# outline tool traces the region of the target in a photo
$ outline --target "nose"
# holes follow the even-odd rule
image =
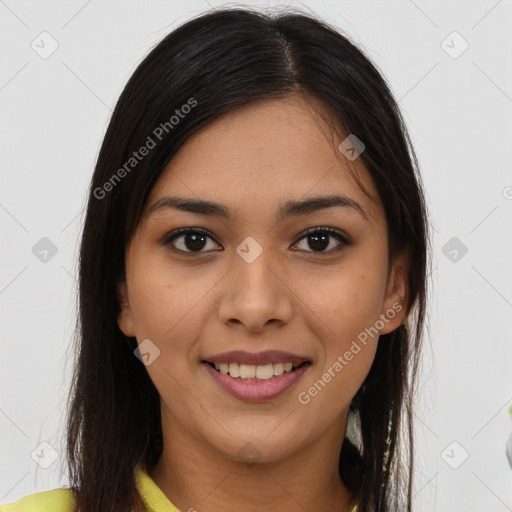
[[[268,249],[263,251],[254,261],[249,262],[237,254],[233,255],[233,268],[224,281],[218,312],[220,321],[227,325],[239,327],[254,333],[265,331],[272,326],[277,327],[289,323],[293,313],[293,300],[294,294],[286,278],[286,273],[283,266],[279,264]]]

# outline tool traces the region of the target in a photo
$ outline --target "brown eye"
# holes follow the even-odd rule
[[[299,240],[306,240],[307,247],[313,250],[309,251],[306,249],[299,249],[307,252],[328,253],[334,252],[342,249],[351,243],[347,236],[340,232],[332,228],[315,227],[307,231]],[[330,250],[325,250],[331,245],[332,239],[338,240],[338,245],[334,244],[334,248],[331,246]]]
[[[211,236],[204,230],[196,228],[182,228],[170,234],[161,242],[165,245],[172,245],[171,249],[178,252],[191,253],[197,253],[208,252],[212,247],[208,248],[208,239],[213,240]],[[206,248],[208,249],[206,251],[202,250]]]
[[[199,254],[208,253],[213,251],[220,246],[207,231],[199,228],[181,228],[167,235],[161,243],[167,246],[174,252],[189,254]],[[332,228],[324,227],[317,227],[312,228],[302,235],[299,241],[305,240],[306,247],[298,250],[312,253],[325,254],[338,251],[351,244],[350,239],[343,233]],[[336,240],[338,244],[332,242]],[[298,245],[297,241],[294,245]],[[209,242],[210,239],[213,243]]]

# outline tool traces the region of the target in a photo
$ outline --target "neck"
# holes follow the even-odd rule
[[[275,512],[335,511],[346,512],[350,511],[351,493],[339,477],[339,455],[346,428],[346,414],[318,439],[313,443],[281,460],[248,463],[232,459],[227,455],[191,436],[189,431],[163,414],[162,423],[164,438],[164,449],[157,465],[149,474],[168,499],[182,511],[213,512],[220,510],[227,512],[240,512],[271,509]]]

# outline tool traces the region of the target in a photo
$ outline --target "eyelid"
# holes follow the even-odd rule
[[[217,245],[222,246],[211,233],[203,228],[189,227],[184,228],[179,228],[170,232],[166,234],[160,242],[162,245],[167,246],[172,245],[173,241],[181,236],[191,233],[197,233],[206,236],[214,241]],[[202,251],[198,252],[188,251],[184,251],[174,248],[173,247],[172,251],[182,254],[190,255],[211,254],[211,252],[206,252]]]
[[[297,244],[309,235],[320,233],[325,233],[338,239],[342,246],[341,248],[333,249],[325,252],[305,251],[299,251],[321,256],[331,254],[340,250],[345,246],[348,246],[352,244],[351,238],[343,231],[339,229],[326,226],[314,226],[302,232],[293,243],[292,246]],[[196,233],[201,234],[213,240],[217,245],[222,246],[210,232],[203,228],[187,227],[185,228],[179,228],[169,233],[167,233],[159,243],[165,246],[172,245],[173,241],[181,236],[191,233]],[[212,251],[203,252],[205,251],[183,251],[179,249],[173,248],[171,250],[180,254],[191,255],[211,254]]]
[[[333,228],[328,226],[316,226],[303,231],[299,236],[298,241],[299,241],[306,236],[312,234],[319,232],[326,233],[331,235],[335,235],[342,239],[342,242],[349,246],[352,242],[351,238],[343,231],[337,228]]]

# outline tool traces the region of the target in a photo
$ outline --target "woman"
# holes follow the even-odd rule
[[[41,510],[94,512],[142,510],[220,511],[390,511],[412,510],[413,432],[413,394],[426,307],[429,239],[427,213],[416,158],[398,108],[383,77],[365,55],[340,32],[312,16],[290,12],[272,16],[245,9],[222,9],[198,16],[167,35],[139,65],[121,95],[104,139],[91,185],[80,255],[79,286],[80,310],[73,384],[70,395],[67,446],[71,488],[36,494],[0,508],[1,512]]]

